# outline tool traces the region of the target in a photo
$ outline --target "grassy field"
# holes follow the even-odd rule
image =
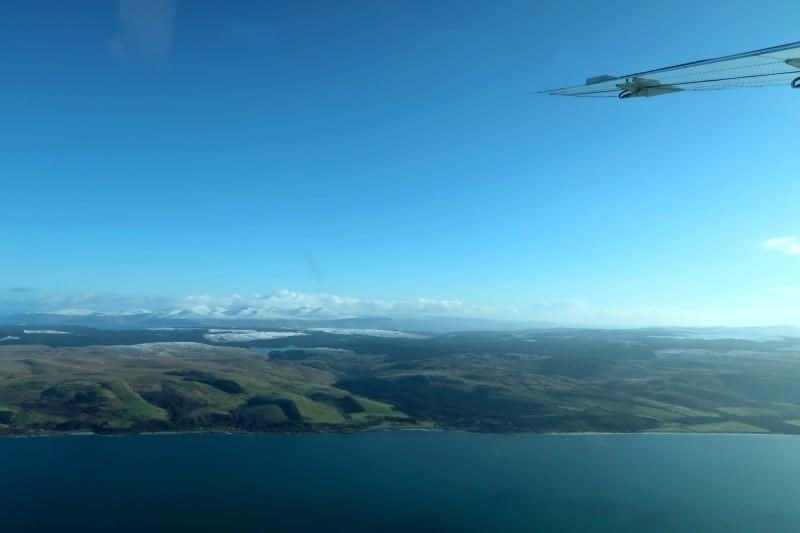
[[[401,427],[410,424],[405,414],[382,402],[358,398],[331,385],[336,378],[328,372],[271,361],[248,350],[236,348],[213,348],[202,345],[96,348],[0,347],[0,427],[5,432],[62,431],[91,430],[101,432],[167,430],[211,428],[247,429],[258,431],[307,431],[337,429],[345,430],[362,429],[378,425]],[[345,399],[353,404],[349,409],[343,406]]]

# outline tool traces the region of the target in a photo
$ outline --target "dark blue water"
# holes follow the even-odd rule
[[[22,530],[141,531],[167,530],[262,531],[603,531],[702,531],[707,532],[798,531],[800,527],[800,437],[638,435],[596,436],[507,436],[448,433],[397,432],[350,435],[273,436],[196,435],[121,437],[65,437],[0,440],[0,531]]]

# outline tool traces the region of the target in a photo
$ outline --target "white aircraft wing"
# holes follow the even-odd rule
[[[589,78],[584,85],[543,91],[552,95],[592,97],[616,97],[623,98],[656,96],[684,91],[712,90],[736,87],[747,87],[785,84],[800,90],[800,41],[789,44],[717,58],[697,61],[618,77],[606,75]]]

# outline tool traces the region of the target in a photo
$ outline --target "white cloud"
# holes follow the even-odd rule
[[[48,290],[28,289],[24,291],[18,291],[14,289],[0,289],[0,315],[20,313],[53,313],[72,316],[89,315],[95,313],[122,314],[147,313],[147,309],[163,309],[172,305],[175,300],[160,296],[156,297],[142,295],[135,296],[104,292],[80,291],[69,292]]]
[[[363,316],[412,317],[421,315],[479,317],[502,317],[507,315],[501,310],[485,306],[476,306],[457,299],[410,298],[398,299],[363,298],[325,293],[298,292],[284,289],[265,293],[218,295],[201,294],[177,298],[129,295],[114,293],[78,292],[70,293],[44,290],[32,290],[22,293],[0,289],[0,315],[19,313],[51,313],[76,317],[96,313],[123,315],[154,313],[177,318],[194,316],[216,318],[264,319],[275,318],[304,318],[325,319],[359,317]]]
[[[285,318],[289,317],[323,319],[368,316],[410,317],[422,315],[481,317],[493,315],[495,311],[489,308],[471,305],[459,300],[421,298],[397,300],[361,298],[323,293],[306,293],[282,289],[267,294],[233,295],[226,296],[196,295],[189,296],[176,303],[169,315],[176,317],[194,315],[203,317],[253,319]]]
[[[219,295],[195,295],[179,298],[136,296],[92,292],[70,294],[33,290],[20,293],[0,289],[0,317],[17,313],[58,313],[64,311],[73,315],[95,312],[116,315],[152,311],[157,317],[180,319],[255,319],[334,319],[364,317],[382,317],[400,319],[440,318],[530,321],[538,325],[543,324],[578,327],[710,326],[752,326],[800,324],[800,311],[796,304],[799,287],[782,287],[766,290],[762,295],[734,305],[710,301],[702,305],[648,306],[628,306],[610,302],[606,305],[582,300],[525,301],[517,298],[517,306],[484,306],[471,304],[459,299],[410,298],[404,299],[365,298],[324,293],[299,292],[284,289],[266,293]]]
[[[794,236],[785,236],[783,237],[777,237],[768,239],[764,243],[764,247],[769,250],[781,252],[788,255],[800,255],[800,237]]]
[[[562,326],[599,328],[663,326],[744,326],[800,324],[800,314],[795,307],[775,298],[769,298],[756,306],[723,306],[710,303],[706,306],[642,306],[606,305],[580,300],[534,301],[520,305],[519,308],[478,306],[456,299],[415,298],[411,299],[386,299],[364,298],[321,293],[309,293],[286,290],[278,290],[268,294],[234,295],[226,296],[196,295],[185,298],[175,304],[170,316],[187,318],[250,319],[291,318],[320,319],[363,317],[413,318],[434,317],[492,319],[524,321]]]

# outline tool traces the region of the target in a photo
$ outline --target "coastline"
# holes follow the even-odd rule
[[[441,428],[376,428],[355,430],[327,431],[249,431],[226,429],[207,429],[164,431],[118,432],[114,433],[86,431],[62,432],[57,431],[21,433],[10,433],[0,434],[0,439],[14,439],[68,437],[109,437],[113,438],[130,437],[165,437],[195,435],[254,436],[269,436],[300,437],[326,435],[356,435],[370,433],[419,432],[442,433],[459,433],[480,436],[527,437],[535,436],[548,437],[604,437],[627,436],[710,436],[751,437],[800,437],[800,434],[770,432],[766,433],[740,432],[698,432],[654,431],[626,432],[486,432]]]

